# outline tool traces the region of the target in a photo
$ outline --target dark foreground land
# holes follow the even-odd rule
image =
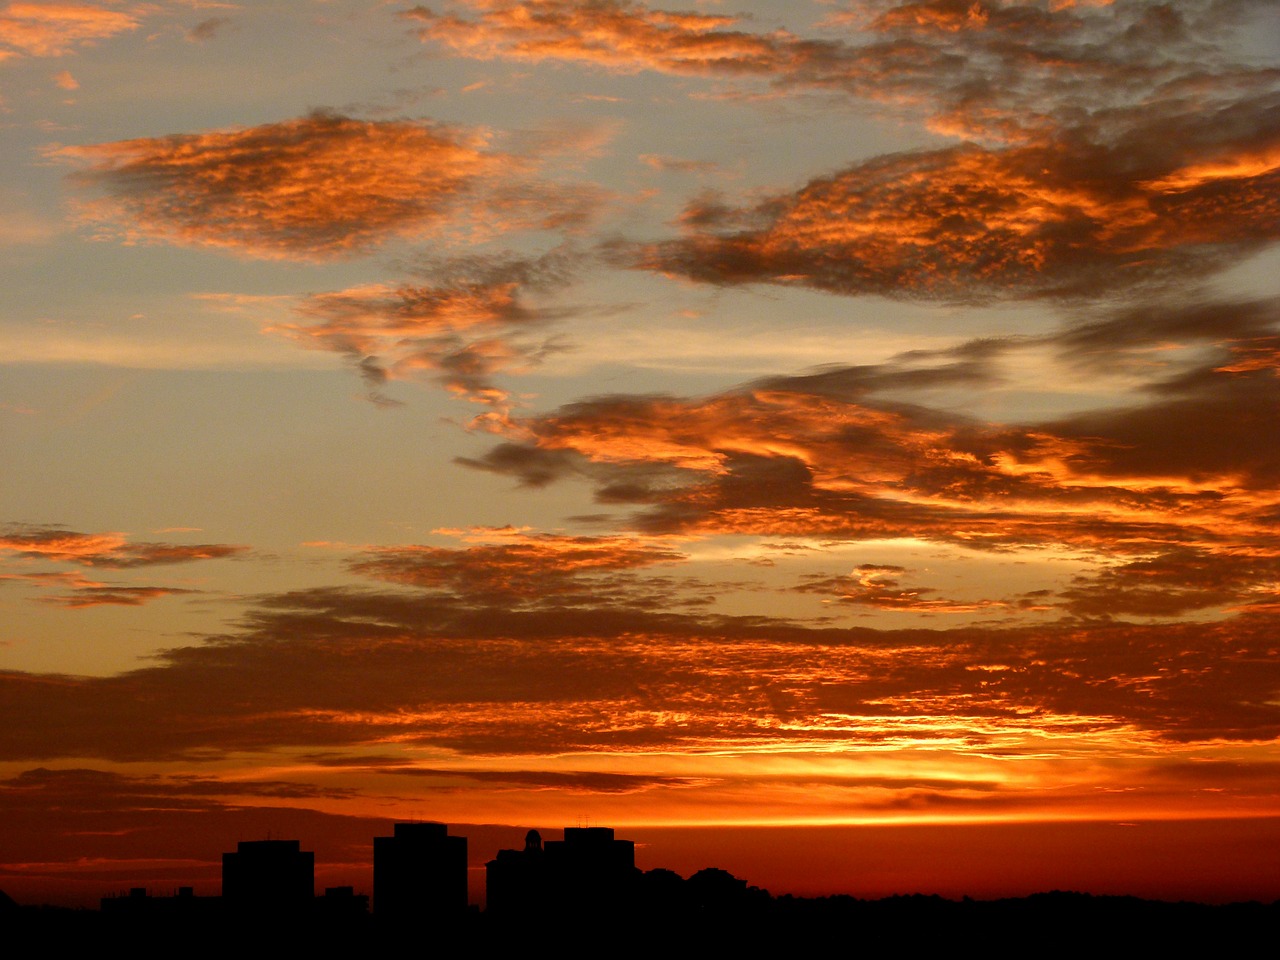
[[[1207,950],[1220,957],[1271,950],[1280,924],[1280,904],[1244,903],[1214,906],[1059,892],[996,901],[948,900],[934,896],[899,896],[871,902],[842,896],[818,898],[776,897],[752,887],[729,898],[679,902],[646,901],[581,908],[568,904],[503,916],[473,911],[451,918],[425,916],[392,925],[363,910],[326,910],[319,897],[313,910],[286,912],[227,912],[217,898],[195,898],[175,908],[130,912],[5,905],[0,920],[12,940],[36,948],[126,946],[137,955],[210,955],[235,950],[254,956],[309,948],[327,956],[494,956],[543,952],[567,956],[809,955],[913,955],[962,947],[997,956],[1051,956],[1082,951],[1103,953]]]

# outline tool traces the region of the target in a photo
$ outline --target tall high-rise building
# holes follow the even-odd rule
[[[449,836],[446,824],[429,822],[395,823],[392,837],[374,837],[374,911],[379,918],[395,920],[447,920],[462,916],[467,908],[467,841],[465,837]]]
[[[614,829],[605,827],[565,827],[562,841],[546,841],[544,846],[549,874],[563,908],[602,915],[625,909],[633,895],[637,872],[635,868],[634,841],[615,839]]]

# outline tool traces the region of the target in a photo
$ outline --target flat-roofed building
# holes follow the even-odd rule
[[[374,837],[374,909],[376,917],[395,921],[417,919],[442,920],[459,918],[466,913],[468,903],[467,888],[467,841],[465,837],[448,835],[447,824],[432,822],[395,823],[392,836]]]
[[[224,853],[222,859],[222,894],[224,905],[231,910],[293,910],[309,908],[314,897],[314,852],[302,851],[300,840],[272,840],[239,841],[235,853]]]

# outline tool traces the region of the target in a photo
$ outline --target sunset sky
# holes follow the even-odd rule
[[[772,891],[1000,895],[1058,888],[1211,899],[1280,898],[1280,8],[1273,0],[686,0],[658,7],[627,0],[431,0],[426,5],[370,0],[107,0],[0,4],[0,445],[0,888],[17,899],[88,903],[123,885],[218,887],[219,855],[241,839],[292,836],[317,853],[318,881],[369,887],[370,838],[395,819],[442,819],[469,836],[476,866],[524,833],[590,821],[638,840],[641,867],[724,867]]]

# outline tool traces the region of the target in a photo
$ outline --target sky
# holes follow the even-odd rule
[[[0,812],[0,887],[17,899],[88,903],[119,886],[186,884],[217,893],[220,853],[244,838],[299,837],[327,880],[369,889],[371,838],[397,819],[437,819],[470,836],[475,890],[485,861],[525,833],[590,822],[637,839],[641,867],[722,867],[777,893],[1015,895],[1056,888],[1212,900],[1280,897],[1280,249],[1280,8],[1271,0],[819,0],[807,2],[376,0],[88,0],[0,5]]]

